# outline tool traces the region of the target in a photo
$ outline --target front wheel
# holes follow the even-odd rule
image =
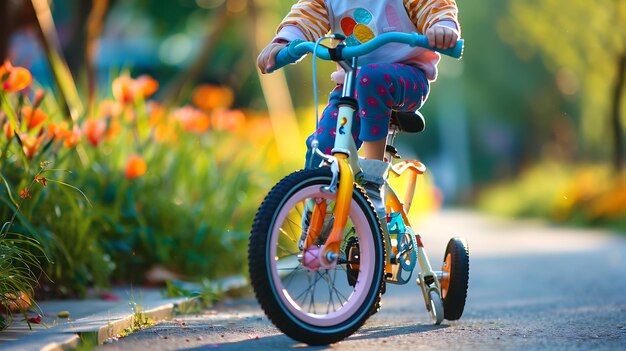
[[[466,300],[469,277],[469,249],[466,241],[460,238],[452,238],[448,243],[444,256],[444,260],[442,268],[442,274],[441,287],[445,319],[450,320],[458,320],[461,316],[463,312]]]
[[[375,211],[362,188],[354,186],[348,221],[345,229],[337,265],[329,269],[306,269],[299,260],[302,253],[297,244],[300,240],[306,200],[325,200],[328,208],[326,221],[331,222],[336,196],[323,191],[323,187],[331,183],[332,175],[328,167],[296,172],[286,177],[271,190],[260,207],[253,224],[249,246],[249,271],[252,287],[261,306],[270,320],[284,333],[294,339],[312,345],[325,345],[342,340],[356,331],[372,313],[378,304],[384,279],[385,248],[382,231]]]

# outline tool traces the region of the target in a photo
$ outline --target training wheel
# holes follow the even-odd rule
[[[449,320],[458,320],[461,316],[463,312],[467,294],[469,275],[469,250],[466,240],[456,237],[449,240],[444,256],[442,269],[441,286],[441,292],[445,314],[445,318]]]

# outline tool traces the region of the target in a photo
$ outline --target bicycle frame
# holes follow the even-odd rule
[[[342,242],[349,211],[355,177],[361,170],[358,164],[358,156],[356,146],[351,134],[353,117],[357,107],[354,97],[354,85],[356,78],[357,59],[353,59],[351,64],[340,62],[346,73],[342,95],[339,104],[339,109],[336,128],[337,132],[332,157],[327,158],[333,172],[333,180],[326,190],[337,195],[334,213],[335,220],[331,231],[320,253],[321,267],[330,268],[336,264]],[[404,225],[411,228],[407,213],[410,208],[415,189],[417,175],[424,173],[425,169],[424,165],[416,161],[403,161],[391,169],[398,175],[409,172],[409,185],[403,201],[399,199],[389,184],[385,182],[386,206],[386,213],[400,213]],[[381,224],[385,238],[386,250],[390,254],[386,255],[385,270],[388,282],[398,284],[405,284],[408,280],[400,279],[400,263],[391,261],[394,248],[384,217]],[[327,210],[326,201],[315,203],[303,251],[316,241],[323,225]],[[439,290],[439,284],[429,262],[419,233],[411,241],[417,245],[416,252],[417,259],[421,266],[420,279],[432,285],[434,282]],[[387,144],[391,145],[398,130],[392,125],[387,138]],[[387,154],[386,158],[390,163],[391,155]]]
[[[325,155],[316,150],[330,166],[333,176],[331,184],[324,188],[327,193],[336,194],[334,213],[335,219],[329,236],[319,250],[320,268],[333,268],[337,263],[349,212],[356,175],[362,171],[358,163],[358,155],[356,146],[351,134],[353,117],[358,108],[358,103],[354,98],[355,94],[356,72],[358,65],[357,57],[387,42],[402,42],[414,46],[421,46],[457,58],[462,57],[463,47],[463,39],[459,40],[454,48],[442,50],[429,47],[427,37],[415,33],[386,33],[360,46],[347,48],[342,42],[334,49],[316,54],[321,58],[337,62],[345,71],[343,92],[338,104],[338,114],[334,147],[331,156]],[[410,223],[406,214],[411,205],[417,175],[424,172],[425,167],[416,161],[402,163],[394,171],[399,174],[411,170],[409,188],[402,203],[391,188],[386,182],[386,213],[400,213],[404,224],[409,228],[408,232],[412,237],[410,242],[418,247],[409,249],[415,251],[422,270],[419,279],[425,298],[431,288],[440,291],[439,282],[428,261],[420,236],[412,233]],[[315,203],[303,249],[303,253],[316,242],[321,232],[328,206],[325,201]],[[270,72],[287,64],[295,62],[308,52],[316,52],[306,43],[300,46],[301,41],[295,41],[277,54],[275,67]],[[404,279],[399,279],[399,266],[398,262],[392,262],[393,250],[390,235],[385,218],[381,219],[387,252],[385,266],[388,281],[394,283],[405,283]],[[352,51],[351,63],[337,57],[342,57],[342,51]],[[388,144],[393,142],[397,129],[391,128],[388,137]],[[389,162],[392,157],[387,157]]]
[[[413,233],[411,224],[407,214],[410,210],[417,183],[417,176],[422,174],[426,171],[426,167],[420,162],[411,160],[404,160],[391,167],[391,171],[399,176],[408,172],[408,184],[403,201],[400,200],[391,186],[386,181],[385,186],[385,194],[386,212],[388,215],[394,213],[400,213],[404,225],[408,228],[407,232],[411,233],[414,237],[414,242],[417,246],[416,251],[416,258],[420,265],[421,271],[418,273],[420,282],[425,282],[427,285],[418,283],[422,289],[425,297],[427,294],[426,288],[430,289],[435,288],[440,291],[441,287],[439,281],[437,272],[433,271],[427,256],[419,233]],[[391,264],[388,260],[385,270],[388,275],[386,281],[395,284],[405,284],[408,280],[400,279],[400,264]],[[392,145],[395,137],[399,130],[395,125],[391,125],[387,137],[386,145]],[[386,151],[385,159],[390,163],[394,155]],[[386,230],[385,234],[391,242],[390,233]]]

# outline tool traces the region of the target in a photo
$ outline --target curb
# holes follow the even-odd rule
[[[135,320],[137,316],[135,313],[126,313],[108,321],[106,321],[113,311],[108,312],[86,317],[83,321],[77,320],[74,327],[69,330],[74,333],[82,340],[94,340],[98,345],[102,345],[112,338],[117,337],[125,331],[129,334],[134,332]],[[197,303],[195,299],[185,298],[181,300],[173,303],[169,303],[139,312],[141,316],[150,320],[151,322],[156,323],[173,318],[177,310],[191,306]]]
[[[138,330],[134,330],[137,309],[143,318],[147,318],[152,322],[157,323],[171,319],[180,311],[188,310],[198,305],[197,299],[187,297],[173,298],[162,298],[161,293],[162,289],[140,289],[132,290],[117,289],[114,293],[120,297],[120,301],[106,302],[96,300],[56,301],[40,304],[42,310],[48,316],[44,318],[46,325],[33,325],[33,330],[29,329],[25,322],[14,321],[13,325],[4,331],[0,332],[0,350],[30,351],[34,350],[49,351],[62,351],[76,349],[83,340],[88,340],[97,345],[101,345],[124,332],[128,334]],[[244,277],[229,277],[213,284],[215,288],[225,293],[245,287],[247,283]],[[79,318],[74,319],[61,319],[52,317],[60,310],[68,310]],[[187,284],[193,291],[194,284]],[[139,300],[133,297],[140,296]],[[85,312],[81,317],[81,311]]]

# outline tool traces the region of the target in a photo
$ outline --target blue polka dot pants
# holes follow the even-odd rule
[[[359,104],[359,108],[353,119],[352,134],[358,149],[364,141],[376,141],[386,138],[392,110],[407,111],[416,111],[428,97],[429,84],[423,71],[413,66],[402,64],[368,64],[358,70],[356,80],[356,98]],[[339,85],[331,92],[328,104],[321,117],[317,131],[306,140],[307,151],[305,168],[318,167],[322,159],[317,155],[312,155],[311,143],[315,135],[319,143],[318,149],[329,155],[334,145],[338,112],[337,104],[340,98],[343,86]]]

